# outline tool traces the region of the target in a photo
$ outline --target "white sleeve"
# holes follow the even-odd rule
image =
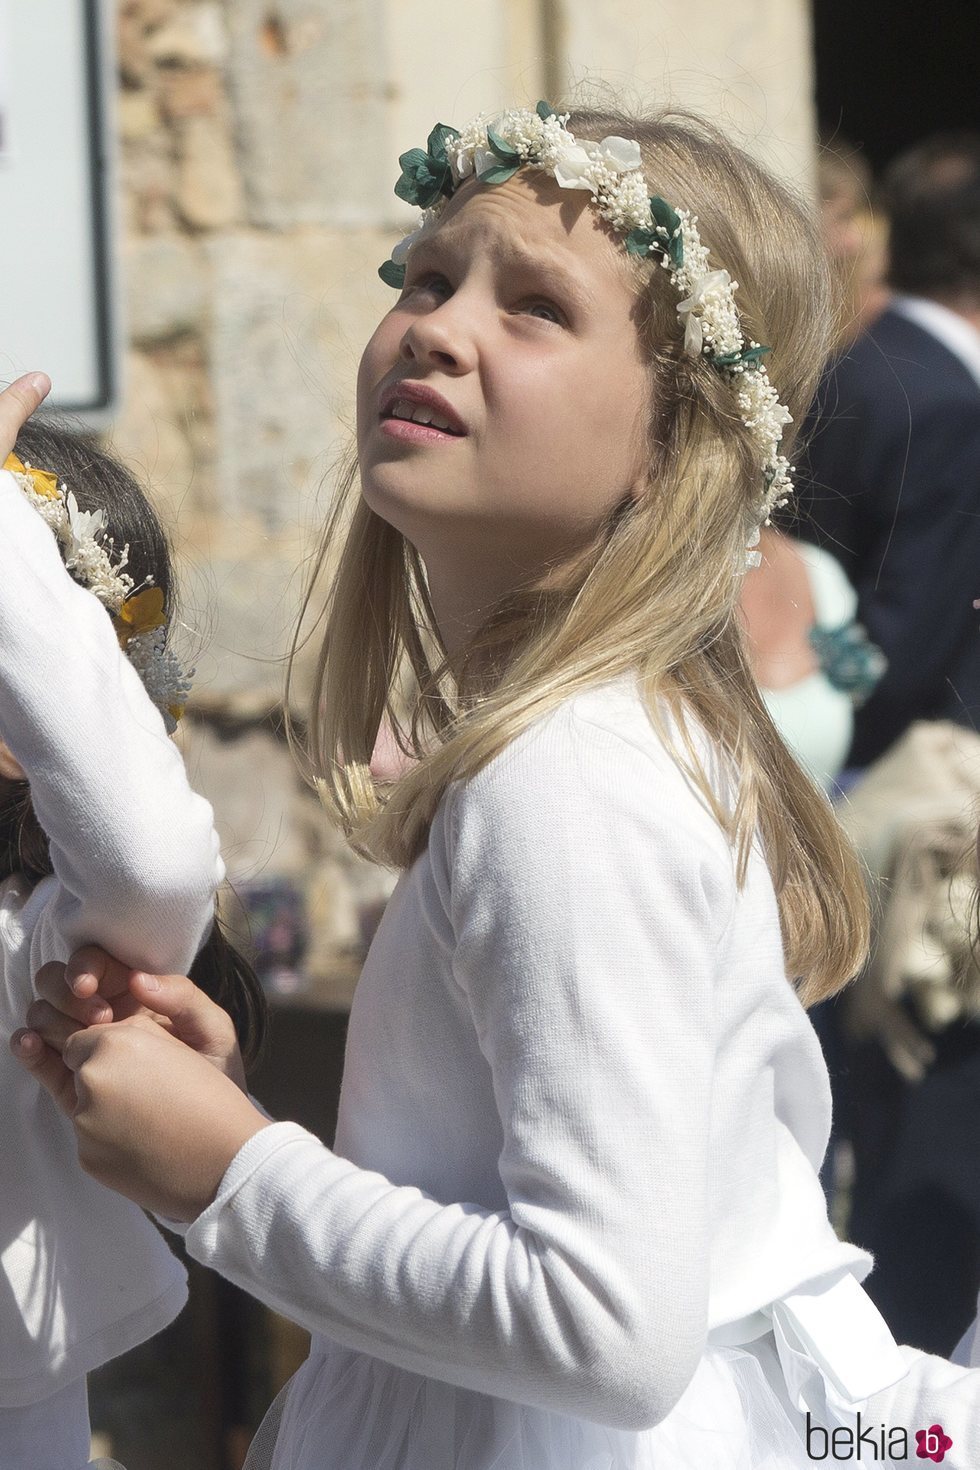
[[[342,1159],[294,1124],[274,1123],[251,1138],[227,1170],[217,1197],[185,1236],[189,1252],[306,1328],[410,1370],[486,1393],[623,1427],[640,1428],[660,1421],[680,1398],[703,1352],[708,1306],[709,1223],[706,1178],[714,1046],[713,991],[721,939],[734,907],[734,879],[720,833],[714,845],[645,754],[604,731],[572,727],[570,757],[558,766],[534,740],[506,753],[455,794],[457,820],[449,844],[455,972],[492,1074],[502,1140],[499,1165],[509,1207],[496,1212],[464,1201],[445,1203]]]
[[[980,1369],[961,1366],[903,1345],[899,1350],[908,1365],[907,1375],[894,1386],[873,1396],[861,1407],[864,1424],[873,1426],[877,1437],[879,1424],[905,1430],[908,1442],[908,1461],[913,1464],[929,1462],[919,1451],[917,1433],[939,1427],[952,1443],[943,1450],[942,1442],[936,1441],[935,1448],[941,1452],[931,1457],[943,1463],[943,1470],[975,1470],[980,1463]]]
[[[35,813],[48,838],[59,891],[40,916],[32,943],[32,964],[63,956],[81,944],[94,941],[132,967],[159,972],[186,972],[207,932],[223,870],[210,804],[190,789],[181,757],[134,669],[119,649],[110,617],[91,592],[75,583],[63,565],[54,536],[9,473],[0,471],[0,733],[27,774]]]

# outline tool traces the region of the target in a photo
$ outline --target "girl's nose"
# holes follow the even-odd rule
[[[440,306],[417,317],[405,331],[400,347],[400,354],[403,360],[436,366],[444,370],[459,373],[468,371],[475,365],[475,347],[472,337],[451,298]]]

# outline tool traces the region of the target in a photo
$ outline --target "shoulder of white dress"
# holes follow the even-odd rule
[[[817,626],[828,628],[839,627],[853,620],[857,611],[857,595],[839,561],[825,549],[799,541],[797,549],[806,566],[813,600]]]

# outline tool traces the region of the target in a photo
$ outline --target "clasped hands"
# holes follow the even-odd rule
[[[11,1036],[10,1050],[46,1090],[75,1127],[80,1164],[89,1175],[151,1211],[172,1221],[191,1222],[213,1202],[227,1167],[246,1141],[270,1122],[247,1097],[244,1069],[231,1018],[185,976],[153,976],[133,971],[94,946],[78,950],[67,964],[46,964],[34,978],[38,998],[27,1011],[27,1027]]]

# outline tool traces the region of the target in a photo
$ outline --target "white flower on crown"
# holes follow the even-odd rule
[[[391,251],[390,259],[397,265],[404,265],[412,247],[432,226],[438,217],[440,210],[434,207],[421,212],[420,221],[417,227],[406,235]]]
[[[126,656],[137,671],[151,699],[161,712],[168,733],[172,734],[178,723],[171,712],[172,707],[182,708],[186,703],[195,669],[185,671],[167,645],[167,631],[161,627],[130,636],[126,649]]]
[[[723,313],[727,318],[731,287],[731,278],[728,271],[723,269],[710,272],[696,281],[689,296],[677,304],[677,313],[685,323],[684,351],[690,355],[698,356],[703,352],[706,339],[711,346]],[[727,347],[723,350],[740,350],[742,344],[739,330],[739,343],[731,349]]]
[[[104,509],[88,512],[80,511],[74,493],[69,491],[66,497],[67,518],[71,534],[71,545],[70,550],[74,553],[81,549],[87,538],[94,538],[104,530],[106,523],[106,514]]]
[[[743,422],[752,434],[763,457],[763,464],[769,466],[775,463],[784,427],[793,421],[788,409],[781,404],[764,368],[760,367],[741,372],[737,379],[737,399]]]
[[[66,565],[111,612],[116,612],[133,587],[133,581],[123,570],[128,560],[128,547],[116,555],[115,564],[97,539],[104,531],[107,517],[104,509],[88,512],[80,510],[73,492],[68,491],[64,500],[67,536],[64,540]]]

